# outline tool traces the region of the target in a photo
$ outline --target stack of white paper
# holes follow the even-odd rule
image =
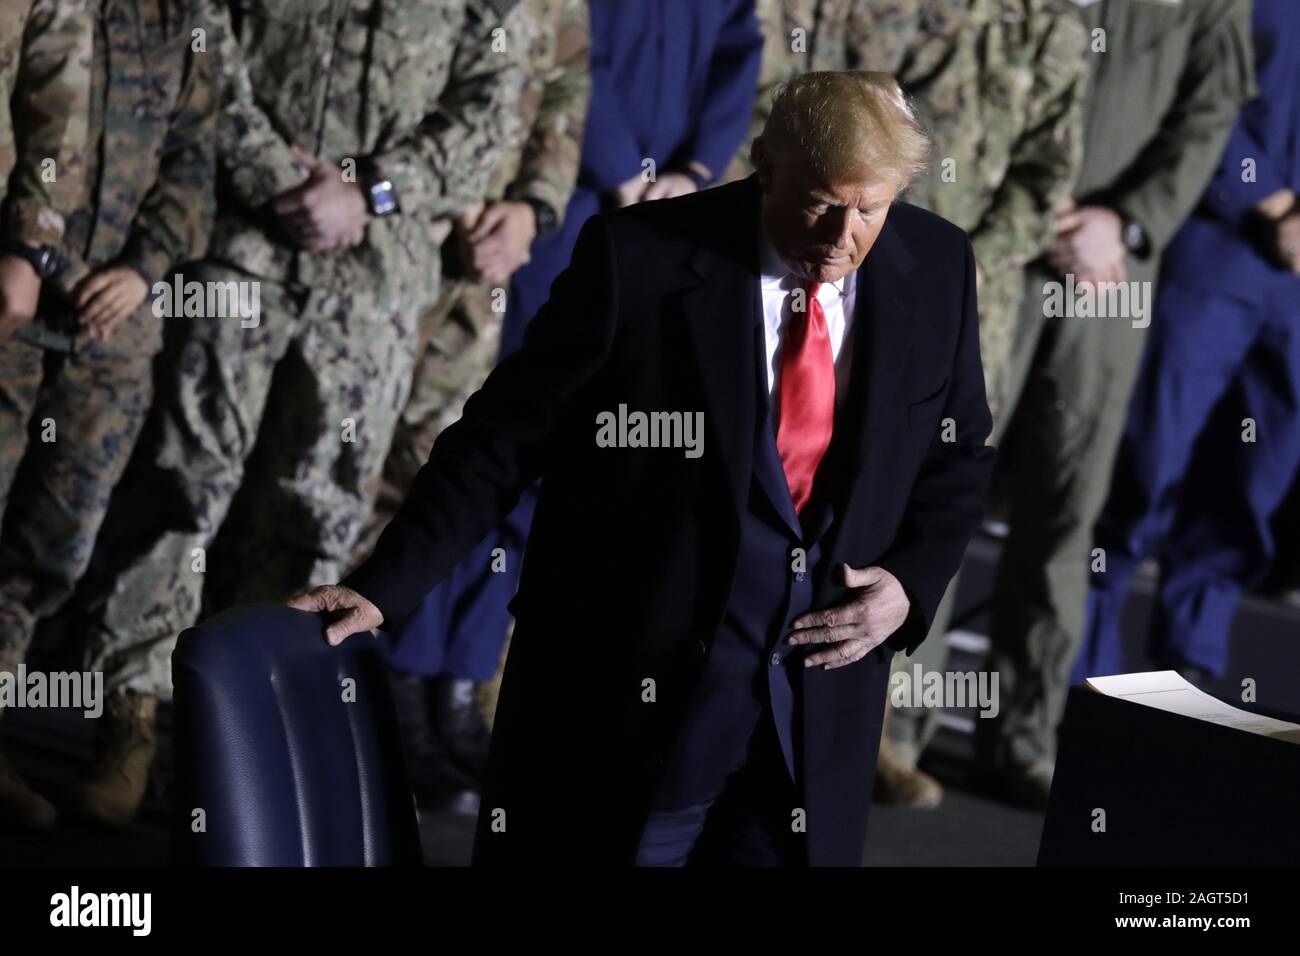
[[[1161,671],[1088,678],[1084,685],[1097,692],[1212,723],[1295,743],[1300,743],[1300,725],[1255,714],[1231,706],[1201,691],[1174,671]]]

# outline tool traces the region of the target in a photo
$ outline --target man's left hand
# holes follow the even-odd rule
[[[517,269],[529,261],[529,251],[536,234],[536,216],[531,206],[524,202],[502,201],[488,204],[466,237],[472,256],[471,266],[475,274],[493,285],[504,285]]]
[[[1098,206],[1075,207],[1071,205],[1059,215],[1056,223],[1057,239],[1049,254],[1049,261],[1060,275],[1074,274],[1077,281],[1123,281],[1126,250],[1123,241],[1123,221],[1117,212],[1107,208]]]
[[[144,302],[149,293],[149,288],[144,278],[130,266],[108,266],[90,273],[73,290],[72,296],[79,321],[91,338],[107,343],[116,328]]]
[[[290,235],[302,248],[316,253],[354,246],[363,241],[370,210],[361,187],[357,182],[346,182],[340,168],[295,148],[295,156],[302,165],[310,169],[309,180],[272,201],[271,207]]]
[[[821,665],[825,670],[841,667],[858,661],[894,633],[906,620],[911,604],[897,578],[884,568],[873,566],[856,570],[845,563],[842,567],[846,587],[859,589],[855,597],[844,605],[803,614],[793,622],[793,630],[786,640],[790,645],[825,644],[826,648],[809,654],[804,660],[805,667]]]
[[[653,181],[649,183],[642,197],[642,201],[648,201],[676,197],[690,194],[699,191],[695,181],[685,174],[676,172],[668,172],[660,175]]]

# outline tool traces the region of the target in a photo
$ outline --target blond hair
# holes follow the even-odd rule
[[[926,168],[931,142],[893,77],[880,71],[809,72],[777,88],[770,114],[760,139],[769,157],[798,157],[827,182],[863,181],[872,178],[892,182],[901,191]]]

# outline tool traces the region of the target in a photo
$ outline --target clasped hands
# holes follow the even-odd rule
[[[112,264],[91,271],[81,279],[71,291],[70,301],[80,325],[90,338],[106,343],[120,323],[146,300],[149,290],[146,281],[133,267],[119,264]],[[7,340],[17,329],[35,317],[43,282],[28,262],[17,256],[0,257],[0,342]]]
[[[1126,248],[1123,241],[1123,220],[1114,210],[1100,206],[1077,206],[1073,200],[1067,200],[1056,219],[1056,240],[1048,254],[1049,263],[1060,276],[1074,274],[1077,283],[1122,282],[1126,277]]]
[[[304,182],[271,200],[269,207],[289,237],[300,247],[310,252],[318,253],[354,247],[363,242],[371,211],[359,182],[345,180],[341,168],[294,146],[292,151],[296,162],[309,172]]]

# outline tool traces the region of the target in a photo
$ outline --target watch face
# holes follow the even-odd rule
[[[553,210],[548,205],[534,205],[537,223],[537,228],[539,232],[544,234],[554,231],[556,223],[556,218]]]
[[[372,211],[375,215],[382,216],[388,215],[396,211],[397,206],[395,193],[391,183],[386,180],[371,187],[370,194]]]

